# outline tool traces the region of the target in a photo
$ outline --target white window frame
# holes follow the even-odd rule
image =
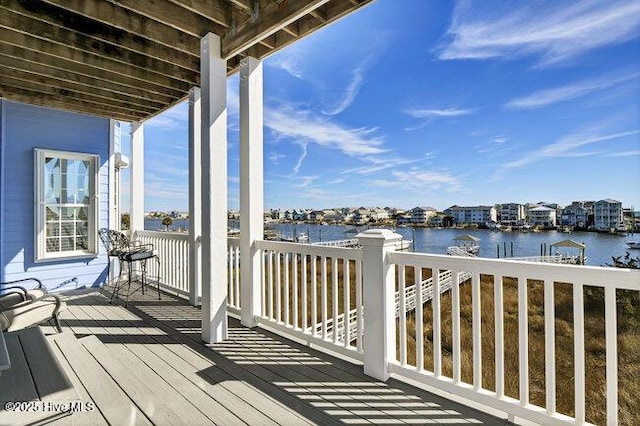
[[[97,235],[98,231],[99,215],[99,156],[93,154],[37,148],[34,152],[35,186],[34,190],[35,196],[35,208],[34,217],[35,221],[34,234],[34,258],[35,263],[47,261],[94,257],[98,255]],[[46,217],[45,186],[45,161],[47,157],[52,157],[70,160],[88,161],[90,165],[89,176],[89,187],[92,192],[89,197],[87,236],[88,240],[88,249],[58,252],[54,253],[46,253]],[[79,207],[87,205],[83,203],[74,204],[66,203],[59,206],[72,207]]]

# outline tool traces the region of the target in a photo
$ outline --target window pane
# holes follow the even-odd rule
[[[60,247],[61,251],[73,251],[75,248],[74,242],[74,238],[72,237],[66,237],[68,238],[63,237],[62,239],[61,237],[61,243]]]
[[[59,236],[60,234],[59,223],[57,222],[47,222],[46,227],[46,233],[47,237]]]
[[[75,249],[78,250],[88,250],[89,247],[88,242],[88,238],[84,237],[80,237],[76,238],[76,245]]]
[[[60,209],[56,207],[47,206],[46,209],[46,220],[49,221],[58,221],[60,218]]]
[[[57,238],[47,238],[46,241],[46,251],[50,253],[53,252],[59,252],[60,250],[59,239]]]
[[[88,219],[88,207],[80,207],[76,209],[78,210],[77,211],[76,215],[77,219],[85,221]]]

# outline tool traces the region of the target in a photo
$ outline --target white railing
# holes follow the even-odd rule
[[[604,294],[604,336],[602,344],[606,349],[606,373],[601,379],[606,385],[606,424],[617,424],[618,408],[618,368],[616,292],[620,290],[640,291],[640,272],[626,269],[536,263],[501,260],[390,252],[386,260],[398,268],[398,277],[404,277],[405,270],[412,269],[420,284],[423,271],[451,271],[454,278],[451,297],[440,297],[441,279],[433,283],[435,297],[431,303],[432,321],[425,321],[423,309],[415,309],[415,330],[410,332],[406,316],[401,316],[398,328],[399,353],[397,359],[389,361],[390,371],[398,376],[417,381],[529,420],[544,424],[582,424],[586,422],[585,287],[592,292],[594,287]],[[561,306],[554,301],[556,293],[566,301],[567,294],[573,298],[573,347],[574,369],[567,375],[565,366],[556,368],[556,310]],[[530,356],[536,358],[536,365],[544,364],[544,401],[531,400]],[[568,394],[556,394],[560,382],[558,373],[563,373],[562,380],[573,380],[573,406],[562,414],[557,411],[558,401]],[[544,329],[535,336],[529,336],[529,312],[534,299],[543,301],[536,309],[543,309]],[[491,296],[493,316],[483,316],[484,299],[488,290]],[[442,340],[445,332],[451,336],[450,348],[444,350]],[[460,287],[463,271],[471,276],[470,284]],[[425,342],[424,336],[426,327],[433,328],[431,343]],[[517,340],[506,341],[505,336],[511,336],[517,322]],[[471,301],[471,318],[462,300]],[[487,329],[492,330],[493,339],[482,338]],[[415,362],[409,363],[407,354],[415,351]],[[517,311],[507,302],[517,298]],[[471,321],[471,330],[460,325]],[[448,317],[447,328],[443,327],[443,319]],[[513,380],[514,374],[517,378],[517,387]],[[530,346],[531,342],[537,342],[535,347]],[[541,345],[543,352],[536,352]],[[588,335],[592,340],[598,336]],[[396,327],[394,322],[387,327]],[[445,303],[450,312],[444,310]],[[486,370],[483,361],[489,366]]]
[[[630,377],[625,364],[618,365],[619,353],[618,340],[625,341],[618,328],[629,322],[617,313],[617,305],[626,292],[640,292],[640,270],[539,263],[509,259],[490,259],[395,252],[392,247],[366,245],[359,250],[282,242],[255,241],[261,261],[260,279],[255,284],[260,307],[256,320],[259,326],[313,346],[324,348],[364,363],[366,373],[384,380],[389,372],[398,378],[418,382],[527,420],[543,424],[582,424],[592,420],[594,409],[601,417],[599,423],[616,424],[624,400],[618,401],[618,376]],[[188,294],[188,234],[143,231],[136,234],[142,242],[154,244],[161,260],[159,271],[150,264],[150,273],[159,276],[163,285],[181,294]],[[228,238],[228,307],[230,313],[240,314],[240,255],[238,238]],[[593,368],[593,344],[602,360],[600,370]],[[366,368],[380,359],[384,369]],[[593,408],[598,395],[604,395],[600,406]],[[594,319],[594,303],[599,306],[599,319]],[[365,351],[364,338],[374,341]],[[388,338],[376,339],[381,334],[389,334]],[[370,327],[373,335],[364,336]]]
[[[228,278],[227,276],[228,284],[227,305],[231,312],[239,316],[241,307],[240,294],[240,243],[238,237],[229,237],[228,240]]]
[[[417,284],[406,285],[403,277],[399,277],[399,288],[395,293],[395,313],[396,317],[400,316],[402,311],[404,314],[409,313],[415,309],[417,301],[416,292]],[[421,301],[423,305],[431,300],[433,296],[433,276],[423,281],[421,285],[422,297]],[[441,271],[439,275],[440,283],[440,295],[451,289],[453,282],[451,271]],[[336,322],[338,325],[338,340],[344,342],[344,313],[340,313]],[[356,325],[354,321],[359,310],[354,309],[349,312],[351,319],[352,332],[351,336],[356,336],[354,331]],[[461,273],[460,277],[455,284],[462,284],[472,276],[467,273]],[[331,318],[327,324],[329,334],[333,333],[333,326],[334,322]],[[317,323],[315,327],[318,332],[322,327],[322,323]],[[400,296],[403,288],[404,299]],[[401,305],[404,305],[404,310],[401,309]]]
[[[147,261],[147,266],[148,274],[159,279],[160,285],[167,290],[174,292],[182,296],[188,296],[189,292],[189,233],[149,231],[135,231],[135,239],[143,244],[152,244],[160,262]]]
[[[329,247],[357,247],[358,243],[358,239],[343,239],[341,240],[336,240],[312,243],[312,245],[318,246]]]
[[[260,325],[269,327],[315,345],[326,348],[357,360],[362,360],[363,345],[362,330],[362,250],[270,241],[257,241],[256,246],[262,253],[262,276],[260,292],[262,296],[262,314],[258,320]],[[332,327],[333,319],[336,319],[337,327]],[[353,315],[348,314],[355,310]]]

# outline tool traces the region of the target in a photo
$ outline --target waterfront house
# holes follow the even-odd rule
[[[435,216],[437,212],[435,208],[431,207],[424,206],[424,207],[417,206],[410,210],[409,212],[411,216],[411,223],[419,225],[426,225],[429,221],[431,217]]]
[[[557,223],[556,218],[556,209],[545,206],[538,206],[529,210],[528,215],[528,223],[533,226],[551,227],[555,227]]]
[[[622,203],[619,201],[611,199],[603,199],[594,203],[594,225],[596,229],[608,231],[609,230],[614,229],[623,224],[623,212]]]
[[[459,206],[455,205],[443,211],[445,214],[452,217],[456,224],[468,224],[483,225],[490,222],[497,222],[497,211],[495,207],[491,206]]]
[[[506,225],[523,225],[525,218],[525,206],[521,204],[515,203],[504,203],[500,205],[499,212],[499,223]]]
[[[571,205],[565,207],[562,211],[561,220],[561,224],[567,226],[571,226],[579,228],[586,228],[593,225],[593,202],[585,201],[573,201]]]
[[[638,291],[639,271],[396,252],[400,236],[387,230],[371,230],[358,235],[359,250],[264,240],[262,58],[367,4],[368,0],[270,1],[225,0],[192,2],[92,1],[42,1],[4,1],[0,99],[0,282],[29,276],[41,279],[49,291],[60,291],[68,305],[61,336],[7,333],[10,361],[0,331],[0,393],[12,401],[49,402],[57,396],[95,405],[87,413],[58,410],[63,422],[85,424],[203,424],[473,423],[496,424],[504,421],[467,407],[478,407],[504,418],[548,424],[584,424],[589,405],[585,340],[585,285],[602,289],[602,329],[597,333],[599,357],[607,360],[598,391],[607,398],[595,409],[605,412],[607,424],[616,424],[624,398],[618,398],[618,357],[616,294],[621,290]],[[189,101],[189,234],[144,231],[144,121],[188,97]],[[95,287],[112,282],[118,267],[97,240],[97,228],[119,228],[119,168],[126,164],[120,154],[120,125],[115,119],[132,122],[130,233],[133,239],[154,244],[161,262],[149,272],[165,292],[159,301],[155,292],[135,293],[127,308],[117,299],[112,305]],[[240,237],[227,238],[226,75],[240,71]],[[555,282],[573,295],[570,327],[572,367],[556,366],[556,330]],[[530,335],[528,292],[543,288],[544,318],[535,328],[545,348],[536,354]],[[0,424],[56,423],[56,411],[36,420],[5,405],[0,407]],[[575,396],[555,395],[560,374],[569,371]],[[488,283],[495,303],[489,318],[482,312],[480,296]],[[535,355],[542,365],[544,381],[532,382],[529,358]],[[558,414],[557,403],[569,399],[572,409]],[[487,328],[492,330],[491,345],[482,345]],[[423,317],[425,305],[434,315],[431,321]],[[61,292],[85,285],[87,291]],[[271,216],[283,219],[278,209]],[[517,381],[516,392],[507,390]]]

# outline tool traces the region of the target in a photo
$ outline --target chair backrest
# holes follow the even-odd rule
[[[105,228],[100,228],[99,231],[99,236],[102,242],[106,248],[110,256],[117,256],[123,251],[127,251],[130,245],[130,241],[128,237],[124,234],[118,231],[112,230]]]

